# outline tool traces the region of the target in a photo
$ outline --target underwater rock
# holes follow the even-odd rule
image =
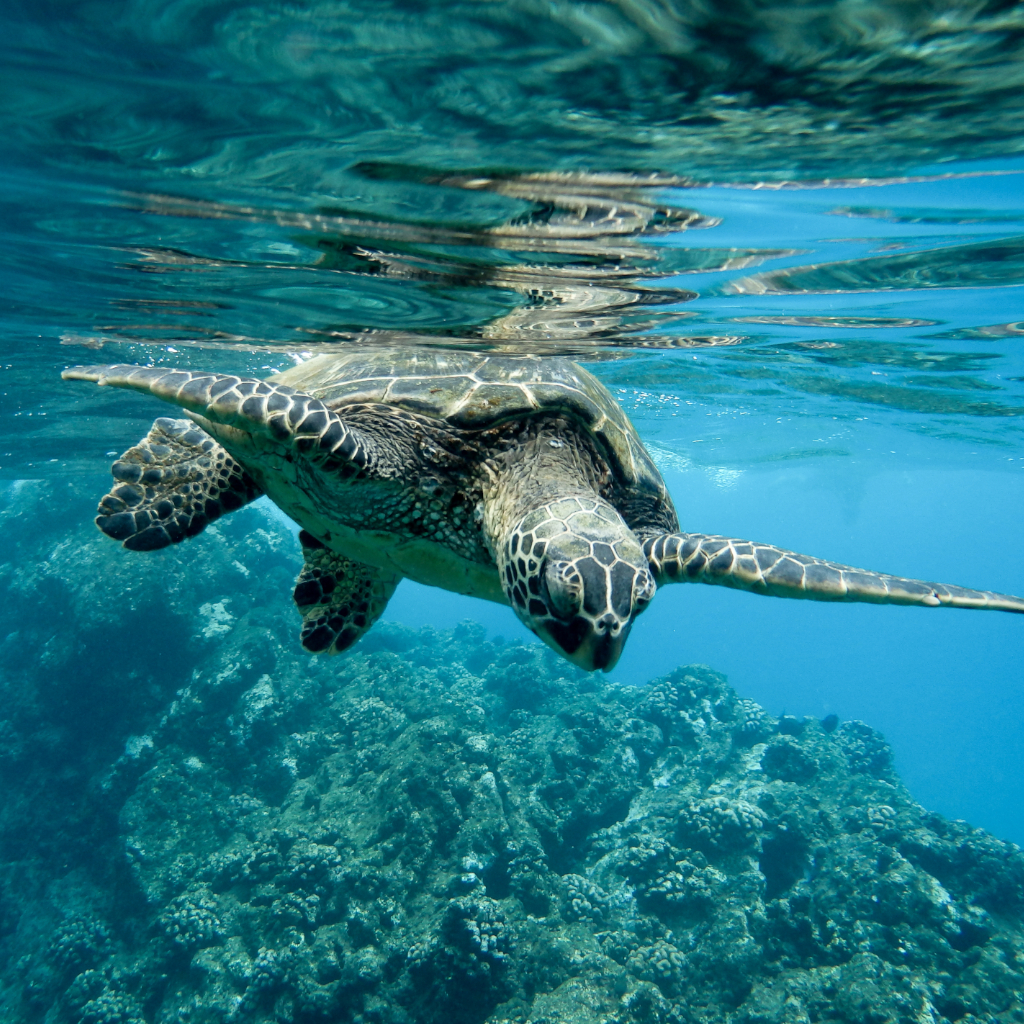
[[[237,561],[265,580],[294,572],[285,544],[278,554],[276,527],[253,508],[204,545],[123,565],[120,551],[91,536],[25,538],[17,559],[0,570],[22,599],[4,612],[6,631],[50,652],[41,666],[0,664],[13,761],[2,763],[0,898],[0,1018],[13,1024],[165,1024],[358,1022],[362,1024],[744,1024],[823,1021],[847,1024],[1024,1022],[1024,857],[1018,847],[921,809],[901,786],[884,739],[863,723],[775,719],[704,666],[686,667],[639,689],[579,673],[544,647],[492,642],[472,623],[446,633],[379,624],[356,651],[335,659],[311,659],[299,650],[285,584],[275,605],[231,567]],[[168,560],[188,558],[203,600],[168,578]],[[233,617],[229,632],[203,636],[210,609],[220,603]],[[64,638],[42,613],[62,593]],[[160,646],[162,657],[137,652],[141,636]],[[72,672],[84,692],[69,711]],[[118,612],[119,589],[133,594]]]

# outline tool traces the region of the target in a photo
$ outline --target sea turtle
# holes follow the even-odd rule
[[[299,525],[305,561],[293,595],[303,618],[301,643],[312,652],[345,650],[370,628],[402,578],[510,605],[523,623],[551,647],[584,670],[613,668],[635,619],[662,585],[681,581],[717,584],[766,595],[823,600],[984,608],[1024,613],[1024,599],[854,569],[765,545],[710,535],[682,533],[665,484],[629,420],[609,392],[588,372],[568,359],[418,349],[379,349],[315,357],[266,379],[126,364],[71,368],[62,376],[150,393],[185,410],[188,420],[158,418],[147,436],[112,465],[115,485],[99,504],[98,527],[133,550],[154,550],[198,534],[209,522],[265,493]]]

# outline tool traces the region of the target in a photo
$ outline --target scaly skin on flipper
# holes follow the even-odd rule
[[[694,582],[719,585],[770,596],[840,602],[857,602],[996,610],[1024,613],[1024,598],[905,578],[863,570],[802,555],[772,546],[717,536],[697,534],[671,534],[647,540],[644,549],[658,584],[677,582]]]
[[[303,529],[300,533],[304,556],[304,563],[292,597],[302,615],[301,643],[309,652],[337,654],[354,644],[373,624],[383,612],[402,577],[350,559],[331,551]]]
[[[251,434],[262,434],[277,442],[290,443],[312,460],[346,475],[356,475],[369,461],[372,443],[358,432],[348,427],[318,399],[293,388],[254,378],[154,367],[109,365],[71,368],[61,373],[64,380],[83,380],[148,393],[182,408],[203,420],[240,429]]]
[[[251,502],[261,494],[260,489],[245,470],[215,441],[190,421],[158,418],[145,439],[123,454],[110,468],[116,484],[100,502],[96,522],[100,530],[130,550],[156,550],[198,534],[212,521]]]

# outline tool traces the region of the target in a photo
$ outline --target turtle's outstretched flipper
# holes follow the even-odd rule
[[[372,443],[363,433],[349,427],[319,399],[290,387],[261,379],[198,371],[116,364],[112,365],[70,368],[61,373],[64,380],[83,380],[147,393],[185,409],[200,423],[226,425],[253,435],[262,435],[282,444],[290,444],[314,461],[345,476],[355,476],[368,465]]]
[[[155,550],[196,535],[215,519],[248,503],[260,496],[261,490],[240,465],[215,441],[190,421],[161,418],[156,420],[147,437],[124,453],[110,468],[116,484],[100,502],[96,522],[99,529],[131,550]]]
[[[301,644],[310,652],[336,654],[351,646],[368,630],[383,612],[402,577],[367,564],[351,560],[328,549],[303,529],[299,534],[305,560],[294,591],[294,600],[302,615]]]
[[[764,595],[825,601],[858,602],[997,610],[1024,613],[1024,599],[1017,597],[910,579],[863,570],[806,556],[768,545],[704,534],[669,534],[647,540],[644,546],[652,572],[659,585],[676,582],[693,582],[720,585]]]

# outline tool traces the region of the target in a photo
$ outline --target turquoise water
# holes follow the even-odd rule
[[[61,382],[60,370],[79,363],[140,363],[264,376],[314,354],[382,344],[573,356],[620,401],[664,476],[685,530],[745,537],[880,571],[1006,593],[1024,593],[1020,511],[1024,504],[1024,25],[1018,5],[576,3],[139,2],[7,4],[0,18],[0,234],[2,562],[5,737],[14,806],[54,804],[48,827],[87,802],[122,749],[150,735],[218,656],[229,669],[231,630],[262,629],[301,662],[289,580],[300,563],[291,525],[265,500],[186,545],[194,551],[132,570],[133,557],[89,531],[112,457],[134,444],[167,408],[144,396]],[[609,680],[638,687],[683,665],[707,664],[770,715],[863,721],[885,735],[913,801],[1007,840],[1024,843],[1021,620],[1010,615],[781,601],[697,586],[667,588],[642,617]],[[508,609],[403,581],[376,630],[480,624],[491,638],[536,643]],[[28,882],[15,880],[29,818],[9,812],[6,899],[55,899],[79,866],[60,863],[58,828]],[[135,812],[127,789],[85,817],[98,845],[125,843]],[[135,1020],[87,1015],[84,997],[59,1012],[40,998],[9,1019]],[[13,908],[1,932],[11,956],[32,956],[32,930]],[[344,656],[308,669],[326,692],[363,663]],[[480,637],[451,647],[472,668]],[[356,1020],[353,1008],[290,1018]],[[357,1019],[391,1020],[366,1002]],[[246,742],[275,743],[271,725]]]

